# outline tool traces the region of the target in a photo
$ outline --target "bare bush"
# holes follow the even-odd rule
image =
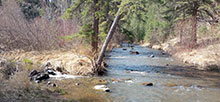
[[[70,34],[74,34],[77,30],[77,26],[74,20],[72,21],[68,21],[60,19],[55,19],[52,21],[50,21],[46,19],[43,18],[45,17],[40,17],[33,20],[29,21],[25,19],[23,14],[20,9],[19,5],[13,0],[8,0],[4,2],[2,7],[0,7],[0,36],[0,44],[2,44],[8,48],[10,50],[14,49],[35,50],[44,50],[53,49],[66,46],[64,41],[59,37],[61,36]]]

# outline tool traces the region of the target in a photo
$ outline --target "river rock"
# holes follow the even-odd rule
[[[146,83],[142,83],[142,85],[147,86],[153,86],[153,83],[149,83],[145,82]]]
[[[37,80],[41,81],[46,80],[50,78],[49,75],[50,74],[40,73],[36,76],[35,80]]]
[[[95,88],[94,89],[103,91],[108,92],[110,92],[110,88],[109,88],[105,85],[97,85],[93,87]]]
[[[44,73],[46,73],[52,75],[56,75],[56,71],[51,67],[47,67],[44,69]]]
[[[29,77],[32,77],[38,74],[39,72],[37,70],[33,70],[29,73]]]
[[[138,56],[139,52],[137,51],[130,51],[130,54],[137,54]]]
[[[152,54],[152,55],[149,56],[152,58],[154,58],[156,56]]]
[[[166,55],[166,53],[165,52],[161,52],[162,55]]]
[[[38,83],[43,82],[41,81],[46,80],[50,78],[48,73],[43,72],[45,71],[39,72],[35,70],[34,70],[30,72],[29,75],[31,81],[34,81]]]
[[[125,48],[123,48],[123,50],[128,50]]]

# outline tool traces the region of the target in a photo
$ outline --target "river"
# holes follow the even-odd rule
[[[105,78],[112,81],[108,86],[111,90],[111,93],[110,93],[114,100],[114,102],[220,102],[220,77],[219,73],[200,71],[192,68],[192,66],[186,65],[168,55],[156,50],[151,49],[146,47],[142,47],[138,45],[134,45],[134,48],[132,49],[125,44],[124,43],[122,48],[114,48],[111,52],[107,54],[106,63],[109,65],[108,70],[108,74]],[[140,54],[130,54],[129,50],[138,51]],[[145,86],[141,83],[153,83],[153,86]],[[119,81],[114,81],[115,80],[121,80]],[[151,56],[154,55],[154,57]]]

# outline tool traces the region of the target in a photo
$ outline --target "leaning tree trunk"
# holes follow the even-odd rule
[[[118,14],[114,20],[114,22],[112,24],[107,36],[105,41],[102,47],[101,51],[97,60],[95,64],[95,72],[96,72],[100,73],[98,72],[102,71],[101,64],[103,60],[106,49],[114,33],[114,31],[118,22],[120,19],[120,9],[119,7],[118,13],[116,14]]]
[[[93,32],[91,40],[93,41],[91,43],[92,47],[92,51],[97,52],[98,48],[98,40],[99,26],[99,17],[97,17],[96,13],[99,9],[98,4],[98,0],[94,0],[94,3],[93,8],[94,6],[93,11]]]
[[[192,26],[192,43],[191,48],[196,48],[197,42],[197,22],[198,8],[198,1],[194,1],[194,8],[193,13]]]

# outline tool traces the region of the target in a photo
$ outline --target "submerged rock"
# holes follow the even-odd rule
[[[136,55],[141,54],[137,51],[130,51],[130,54],[138,54]]]
[[[121,80],[114,78],[109,79],[113,82],[120,82]]]
[[[170,83],[165,86],[169,87],[173,87],[178,86],[178,85],[174,83]]]
[[[153,86],[153,83],[149,83],[145,82],[146,83],[142,83],[142,85],[147,86]]]

